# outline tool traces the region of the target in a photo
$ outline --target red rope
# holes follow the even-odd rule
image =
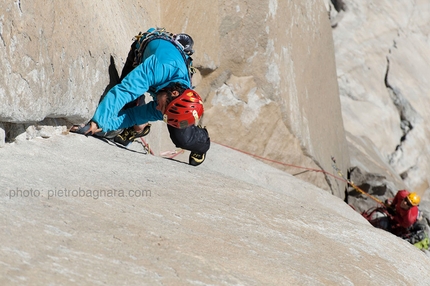
[[[160,152],[160,156],[166,158],[172,159],[177,156],[184,153],[184,150],[182,149],[179,150],[171,151]]]
[[[297,168],[302,169],[309,171],[318,172],[323,173],[336,179],[346,183],[364,195],[365,195],[376,201],[376,202],[380,204],[384,207],[386,207],[384,203],[375,197],[369,194],[362,190],[352,182],[344,178],[343,175],[340,177],[332,174],[324,170],[317,169],[304,167],[291,164],[289,164],[270,159],[254,154],[245,151],[220,143],[212,141],[214,143],[225,147],[242,153],[262,160],[267,161],[285,166]]]
[[[342,178],[332,174],[324,170],[311,168],[289,164],[281,162],[271,159],[267,158],[254,154],[235,148],[221,143],[212,141],[214,143],[225,147],[242,153],[262,160],[267,161],[285,166],[292,167],[309,171],[318,172],[326,174],[337,179],[346,183],[348,183],[348,181]]]

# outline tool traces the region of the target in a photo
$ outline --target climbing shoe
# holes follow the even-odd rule
[[[122,133],[118,135],[114,138],[114,141],[121,144],[125,146],[127,146],[137,138],[142,137],[147,135],[150,131],[151,124],[149,124],[145,126],[143,130],[139,132],[135,131],[133,127],[131,127],[124,129]]]
[[[197,166],[203,163],[204,162],[206,153],[203,153],[191,152],[189,158],[189,164],[193,166]]]
[[[114,138],[123,132],[123,129],[118,129],[120,130],[115,130],[107,132],[100,132],[93,134],[98,137],[103,137],[108,139],[112,139]]]

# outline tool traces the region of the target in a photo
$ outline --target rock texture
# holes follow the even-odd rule
[[[202,123],[209,128],[213,140],[281,163],[276,165],[342,198],[344,186],[322,172],[303,172],[298,166],[332,172],[330,156],[335,156],[344,172],[349,165],[349,159],[340,110],[331,27],[324,5],[319,1],[275,1],[271,0],[235,1],[193,1],[192,5],[187,1],[126,1],[108,4],[98,0],[90,2],[76,1],[68,4],[44,1],[1,3],[0,7],[4,13],[0,20],[1,48],[5,56],[0,59],[0,69],[4,75],[0,88],[0,119],[6,127],[6,138],[11,140],[28,128],[31,123],[60,118],[73,123],[80,123],[90,119],[101,96],[109,85],[115,83],[134,34],[151,26],[162,26],[171,31],[191,33],[196,43],[194,62],[199,71],[194,80],[198,91],[205,99],[206,112]]]
[[[364,2],[299,0],[203,1],[76,1],[70,2],[34,0],[0,4],[0,71],[5,75],[0,82],[0,147],[0,181],[1,253],[0,284],[44,284],[177,285],[183,284],[310,285],[430,285],[429,258],[410,244],[386,232],[374,228],[339,198],[344,196],[344,183],[321,172],[302,173],[296,166],[332,172],[330,156],[336,157],[339,167],[346,173],[351,152],[353,164],[370,173],[376,168],[396,184],[415,184],[414,172],[400,170],[408,163],[403,154],[410,149],[403,137],[425,142],[425,136],[411,136],[426,133],[418,115],[421,109],[404,94],[403,87],[390,73],[405,67],[394,64],[394,46],[386,44],[363,64],[359,55],[345,49],[344,54],[353,56],[353,72],[378,70],[377,77],[368,73],[372,89],[364,88],[360,80],[349,76],[345,60],[339,66],[344,117],[349,133],[345,136],[338,92],[332,35],[327,9],[337,32],[349,27],[356,38],[367,39],[363,32],[371,30],[383,40],[395,38],[395,28],[359,29],[347,12],[367,8]],[[88,120],[92,115],[100,97],[116,81],[134,33],[152,26],[165,26],[168,30],[191,33],[196,43],[195,64],[199,71],[194,80],[198,91],[205,98],[206,112],[203,122],[209,129],[214,142],[204,164],[196,168],[186,164],[188,152],[174,158],[179,161],[160,159],[159,152],[172,149],[164,123],[154,124],[148,141],[156,156],[145,156],[142,147],[135,142],[130,152],[95,139],[68,133],[66,126]],[[278,161],[294,176],[221,146],[217,142]],[[354,133],[351,123],[358,107],[369,112],[365,127]],[[373,106],[381,107],[381,124],[371,124]],[[342,40],[352,43],[345,30],[336,41],[336,54]],[[376,62],[383,63],[379,56],[388,54],[386,47],[393,50],[383,69]],[[426,18],[420,16],[412,22],[423,29]],[[400,1],[380,1],[385,5],[393,4],[400,11]],[[344,97],[349,83],[354,96]],[[347,104],[359,98],[360,107]],[[389,158],[394,162],[392,172],[387,163]],[[416,170],[424,171],[424,165],[416,164]],[[372,54],[364,44],[360,50]],[[363,137],[364,130],[375,136]],[[388,96],[378,97],[384,89]],[[371,39],[366,45],[379,44]]]
[[[388,233],[372,227],[357,213],[341,200],[312,185],[242,154],[215,144],[206,163],[196,168],[182,163],[133,152],[109,145],[94,138],[71,134],[16,142],[0,149],[1,164],[0,190],[0,262],[0,285],[44,285],[48,284],[113,285],[374,285],[430,285],[429,257],[408,243]]]
[[[314,169],[321,169],[332,172],[330,156],[335,156],[343,169],[349,161],[341,116],[339,112],[338,89],[337,83],[332,77],[335,73],[335,64],[332,52],[332,38],[326,11],[324,5],[318,1],[295,1],[291,2],[265,1],[249,1],[240,4],[233,1],[225,1],[219,16],[220,20],[219,30],[209,35],[215,35],[222,57],[212,60],[218,68],[211,71],[204,69],[208,75],[203,75],[201,90],[209,92],[206,103],[206,114],[203,123],[212,128],[212,136],[215,141],[286,164],[277,166],[293,174],[301,173],[302,170],[291,166],[302,166]],[[299,174],[301,178],[332,192],[338,196],[343,197],[343,184],[339,187],[333,179],[320,173],[310,172]]]
[[[41,121],[47,118],[65,118],[72,121],[84,121],[92,116],[102,94],[109,82],[108,68],[112,59],[121,67],[133,36],[137,29],[136,22],[144,26],[159,22],[159,15],[144,8],[154,1],[130,1],[113,2],[108,5],[103,0],[66,2],[42,1],[16,1],[0,3],[0,62],[0,72],[4,75],[0,81],[0,122],[24,123]]]
[[[430,99],[426,95],[430,87],[427,78],[429,63],[430,46],[428,42],[429,26],[428,12],[430,8],[430,1],[373,1],[363,0],[357,1],[343,0],[334,2],[329,7],[333,28],[339,86],[342,105],[342,113],[346,130],[357,138],[348,141],[370,141],[375,146],[375,150],[385,163],[385,170],[393,170],[393,177],[401,177],[407,188],[422,194],[429,188],[429,161],[430,151],[428,145],[430,137],[428,109]],[[366,154],[359,154],[352,160],[363,161]]]

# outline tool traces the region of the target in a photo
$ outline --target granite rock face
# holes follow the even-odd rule
[[[143,25],[158,21],[148,11],[141,8],[152,1],[129,1],[113,2],[109,5],[97,0],[92,2],[80,1],[67,2],[23,1],[1,2],[0,7],[0,53],[0,72],[4,75],[0,81],[0,122],[24,123],[41,121],[47,118],[65,118],[72,121],[84,121],[91,117],[105,88],[109,83],[108,69],[113,55],[119,65],[137,28],[130,20],[134,18]]]
[[[370,141],[385,164],[384,170],[393,170],[393,176],[401,177],[407,188],[422,194],[429,188],[430,154],[429,144],[430,132],[428,125],[430,99],[427,95],[430,85],[427,76],[429,63],[430,46],[428,41],[430,1],[372,1],[362,0],[358,1],[342,0],[328,3],[333,29],[339,87],[342,106],[342,113],[346,130],[359,140]],[[352,160],[363,161],[366,154],[361,154]],[[398,188],[402,188],[401,183]]]
[[[16,124],[38,122],[45,119],[60,118],[74,124],[85,122],[91,118],[100,98],[107,88],[116,82],[133,36],[139,31],[154,26],[161,26],[172,32],[187,32],[195,39],[194,63],[199,72],[193,80],[197,90],[205,100],[206,111],[202,123],[210,130],[212,140],[277,162],[273,164],[338,196],[343,196],[343,185],[321,171],[332,172],[330,157],[334,155],[343,171],[350,165],[340,108],[331,27],[324,4],[319,1],[194,1],[192,6],[189,1],[125,1],[106,4],[101,0],[89,2],[79,1],[67,3],[41,1],[2,3],[0,7],[4,13],[0,20],[1,48],[6,56],[0,59],[0,70],[9,76],[2,78],[0,92],[0,122]],[[6,137],[13,138],[17,125],[6,131]],[[305,172],[297,166],[319,171]]]
[[[397,237],[373,227],[343,201],[344,183],[320,171],[333,172],[330,157],[334,156],[344,173],[350,162],[371,174],[376,167],[384,176],[363,174],[363,184],[380,179],[405,184],[398,172],[389,166],[380,142],[353,132],[344,133],[343,122],[346,112],[339,98],[331,27],[340,28],[347,18],[347,1],[278,1],[274,0],[228,1],[130,1],[45,1],[0,3],[0,70],[4,74],[0,86],[0,147],[0,174],[1,252],[0,284],[47,284],[51,283],[110,284],[114,285],[243,284],[250,285],[309,284],[430,285],[429,259],[424,253]],[[194,61],[198,71],[193,81],[205,101],[206,111],[202,123],[208,127],[213,143],[204,164],[196,168],[187,164],[188,152],[169,161],[158,157],[170,141],[163,122],[155,122],[147,139],[157,156],[152,156],[112,146],[94,138],[68,133],[65,127],[90,119],[102,95],[117,79],[134,34],[151,26],[160,26],[174,32],[188,32],[196,41]],[[387,101],[388,109],[381,116],[396,134],[390,134],[392,148],[403,130],[395,130],[402,120],[391,115],[399,108]],[[225,147],[221,144],[278,162],[273,164],[294,176]],[[371,102],[362,106],[371,112],[375,105]],[[406,106],[403,114],[415,114]],[[396,188],[387,183],[386,193]],[[368,125],[369,133],[379,135]],[[340,82],[352,81],[348,76]]]
[[[197,89],[205,98],[205,114],[202,123],[210,129],[212,141],[233,147],[250,154],[261,156],[276,162],[271,164],[342,197],[344,184],[337,182],[322,172],[305,172],[296,166],[333,172],[330,157],[335,156],[343,170],[349,166],[349,159],[340,109],[334,57],[334,50],[330,25],[326,9],[321,1],[255,1],[221,1],[210,4],[211,14],[199,5],[196,7],[202,11],[199,15],[183,12],[179,13],[173,26],[183,26],[182,17],[191,19],[186,23],[187,30],[193,35],[197,34],[195,62],[200,72],[197,83]],[[172,14],[177,4],[166,5],[167,14]]]
[[[430,258],[406,241],[374,227],[340,199],[313,185],[240,153],[215,144],[206,162],[197,168],[175,161],[128,151],[105,143],[91,137],[69,134],[16,142],[0,149],[2,160],[0,182],[0,222],[1,254],[0,285],[44,285],[51,284],[110,285],[412,285],[425,286],[430,284]]]

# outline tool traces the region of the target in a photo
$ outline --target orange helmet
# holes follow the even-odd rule
[[[194,124],[200,119],[204,112],[204,109],[202,100],[198,93],[191,89],[186,89],[183,93],[172,100],[167,106],[165,110],[163,118],[166,123],[176,128],[182,129]]]
[[[420,201],[420,197],[417,193],[413,192],[409,194],[408,193],[407,199],[412,206],[416,206],[419,205]]]

